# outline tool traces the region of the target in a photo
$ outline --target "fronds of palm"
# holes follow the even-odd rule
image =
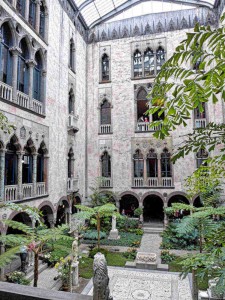
[[[8,264],[14,259],[18,256],[15,255],[20,252],[20,246],[15,246],[17,247],[14,247],[8,250],[0,255],[0,268],[2,268],[6,266]]]
[[[10,227],[14,229],[15,229],[19,230],[28,235],[32,234],[33,230],[31,227],[23,223],[12,220],[4,220],[3,222]]]

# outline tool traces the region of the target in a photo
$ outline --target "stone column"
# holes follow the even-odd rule
[[[142,224],[144,222],[143,213],[140,215],[140,219],[139,219]],[[139,205],[140,208],[144,210],[143,202],[140,202]]]
[[[37,192],[37,153],[36,153],[34,154],[33,155],[33,170],[32,175],[33,191],[33,196],[36,196]]]
[[[41,79],[41,93],[40,97],[41,95],[42,109],[42,113],[45,114],[46,112],[46,80],[47,72],[44,70],[43,69],[41,76],[42,74]]]
[[[39,34],[40,22],[40,0],[36,0],[36,16],[35,29]]]
[[[49,215],[48,217],[48,221],[50,224],[50,228],[54,228],[55,224],[54,216],[53,215]]]
[[[158,167],[158,185],[161,186],[162,184],[161,169],[161,155],[159,154],[157,158],[159,159],[157,159]]]
[[[143,162],[144,163],[143,170],[143,179],[144,183],[143,181],[143,186],[146,186],[147,184],[147,168],[145,167],[147,167],[146,163],[147,161],[145,156]]]
[[[2,268],[0,270],[0,280],[3,281],[4,281],[5,277],[4,279],[5,275],[4,277],[5,270],[6,269]],[[4,243],[0,242],[0,254],[3,254],[5,251],[5,247]]]
[[[12,54],[13,58],[12,60],[13,60],[12,77],[12,88],[13,86],[12,98],[13,102],[17,102],[17,88],[18,70],[18,57],[21,52],[21,50],[20,49],[16,47],[11,47],[10,50]]]
[[[18,183],[18,198],[19,200],[23,199],[22,183],[22,158],[24,154],[24,152],[19,152],[18,154],[17,152],[18,160],[18,180],[17,185]]]
[[[25,3],[25,18],[29,23],[29,2],[31,1],[25,1],[26,5]]]
[[[33,60],[27,60],[26,62],[29,66],[29,93],[28,91],[29,97],[29,106],[31,110],[33,107],[33,79],[34,68],[36,64],[37,63]]]
[[[45,190],[45,194],[49,193],[48,192],[48,176],[49,178],[48,174],[49,170],[48,166],[49,162],[49,158],[46,154],[44,157],[44,174]]]
[[[74,287],[78,286],[79,282],[79,263],[78,261],[76,262],[72,262],[72,286]]]
[[[168,217],[166,213],[165,212],[164,210],[164,226],[166,227],[168,224]],[[168,205],[167,202],[164,202],[164,209],[167,208]]]
[[[4,201],[4,185],[5,169],[5,150],[2,150],[0,153],[0,202],[3,201]]]

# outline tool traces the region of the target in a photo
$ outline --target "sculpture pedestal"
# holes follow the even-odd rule
[[[110,233],[108,239],[111,240],[115,240],[120,239],[120,237],[117,229],[113,229],[115,230],[110,230]]]
[[[79,268],[78,265],[79,267],[79,262],[77,261],[78,262],[73,262],[71,266],[72,268],[72,286],[74,287],[78,286],[79,282],[79,271],[78,273]]]

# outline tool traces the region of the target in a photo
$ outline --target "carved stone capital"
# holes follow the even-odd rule
[[[22,54],[22,50],[18,47],[14,46],[9,49],[11,52],[13,56],[18,56],[16,55]]]
[[[36,60],[31,59],[27,59],[26,62],[27,65],[28,63],[29,67],[34,67],[38,64],[34,61]]]

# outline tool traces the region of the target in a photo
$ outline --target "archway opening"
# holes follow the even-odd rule
[[[22,213],[15,214],[17,215],[12,218],[12,221],[20,222],[21,223],[29,226],[32,227],[32,221],[28,214],[24,212],[20,212]],[[7,234],[23,234],[25,233],[21,231],[21,230],[9,227],[8,226]]]
[[[173,203],[177,203],[190,204],[188,200],[185,196],[181,195],[175,195],[171,197],[168,202],[168,207],[171,207]]]
[[[75,205],[80,205],[81,204],[81,200],[79,196],[75,196],[73,201],[72,208],[72,214],[77,213],[77,207],[76,209]]]
[[[53,212],[50,206],[46,205],[44,205],[40,210],[42,214],[42,222],[49,228],[53,227],[52,226],[54,217],[53,216]]]
[[[143,204],[144,208],[143,213],[144,222],[162,222],[164,218],[164,211],[163,209],[164,205],[162,200],[159,196],[155,195],[149,195],[144,199]]]
[[[194,200],[193,205],[194,207],[199,208],[204,206],[199,196]]]
[[[57,211],[56,226],[68,223],[69,206],[68,202],[66,200],[62,200],[58,207]]]
[[[122,213],[128,216],[133,217],[134,215],[134,210],[139,207],[139,203],[136,197],[132,195],[128,194],[123,196],[122,197],[120,201],[120,213]]]

